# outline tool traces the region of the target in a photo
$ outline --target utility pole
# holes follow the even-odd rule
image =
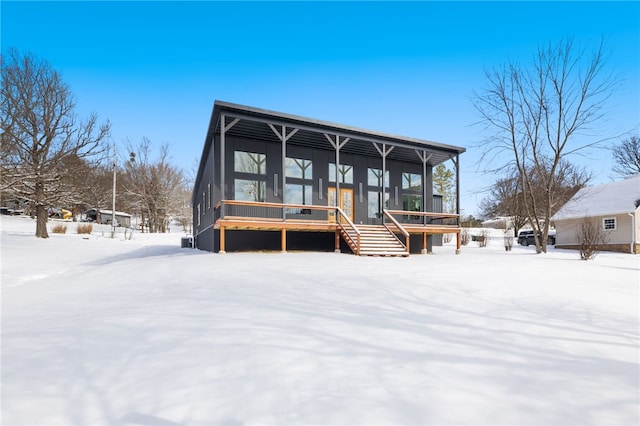
[[[113,179],[112,202],[112,239],[114,238],[116,229],[116,190],[116,180],[117,158],[117,149],[115,143],[114,144],[113,170]]]

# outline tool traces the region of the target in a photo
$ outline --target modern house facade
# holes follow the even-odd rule
[[[459,156],[466,150],[460,147],[377,132],[304,117],[219,101],[215,101],[192,195],[194,234],[194,247],[213,252],[249,250],[330,250],[351,251],[360,255],[403,255],[430,251],[435,239],[444,233],[460,233],[458,213],[443,214],[441,198],[432,191],[432,167],[451,159],[456,167],[456,187],[459,194]]]
[[[556,229],[556,248],[578,249],[580,244],[578,232],[582,223],[586,220],[592,222],[602,230],[604,239],[598,248],[602,250],[629,253],[638,253],[640,248],[640,224],[638,220],[640,209],[640,174],[633,177],[620,181],[583,188],[574,195],[552,218]]]

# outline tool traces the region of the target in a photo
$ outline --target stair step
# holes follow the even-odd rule
[[[397,253],[399,252],[376,251],[374,252],[369,252],[363,251],[361,249],[360,256],[371,256],[392,257],[407,257],[409,254],[405,252]]]
[[[410,256],[403,244],[397,239],[396,235],[391,232],[385,227],[378,225],[357,225],[357,229],[360,234],[360,256],[403,257]],[[342,228],[341,234],[353,252],[358,251],[356,246],[358,238],[356,230],[348,228]]]

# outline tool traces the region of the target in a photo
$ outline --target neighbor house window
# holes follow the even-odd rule
[[[607,218],[603,219],[603,229],[606,230],[615,230],[616,228],[616,219],[614,218]]]
[[[211,207],[211,183],[209,182],[207,186],[207,209],[210,209]]]
[[[201,206],[199,202],[197,205],[197,225],[199,226],[201,223],[201,218],[200,220],[201,214]]]
[[[234,169],[235,173],[234,188],[234,200],[245,201],[264,202],[266,194],[266,154],[240,151],[235,151],[234,156]]]

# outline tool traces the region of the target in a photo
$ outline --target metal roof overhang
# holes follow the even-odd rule
[[[220,101],[216,100],[207,138],[209,143],[213,135],[221,133],[221,115],[228,117],[225,123],[227,126],[235,118],[241,119],[226,132],[227,136],[243,137],[279,143],[281,139],[269,128],[269,123],[279,129],[285,125],[288,129],[298,129],[297,133],[287,141],[287,145],[329,150],[334,149],[325,136],[349,138],[348,143],[339,150],[343,154],[363,155],[377,158],[381,157],[374,143],[381,148],[383,144],[396,147],[387,155],[387,159],[405,162],[422,163],[416,151],[429,156],[428,164],[436,165],[465,152],[465,148],[412,138],[388,134],[309,118]]]

